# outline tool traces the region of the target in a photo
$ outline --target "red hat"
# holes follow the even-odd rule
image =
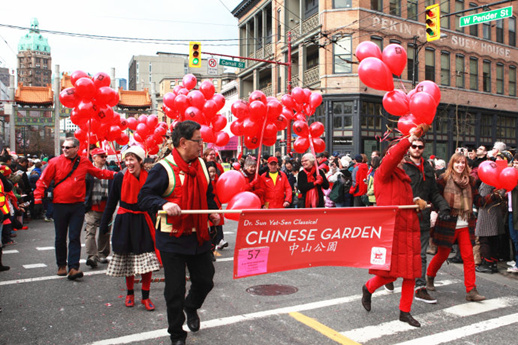
[[[106,151],[101,148],[96,148],[94,149],[90,152],[92,156],[96,155],[100,155],[104,154],[105,155],[107,154]]]
[[[7,177],[11,175],[12,171],[8,166],[6,166],[2,165],[1,167],[0,165],[0,173],[1,173],[5,176]]]
[[[278,160],[277,157],[273,156],[271,156],[270,158],[269,156],[267,163],[268,161],[268,165],[269,164],[273,162],[276,162],[274,163],[278,164]]]

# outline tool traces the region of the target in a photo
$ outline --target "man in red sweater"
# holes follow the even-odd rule
[[[291,186],[290,185],[286,174],[278,169],[278,159],[274,156],[268,158],[268,168],[269,170],[261,175],[262,183],[264,190],[264,208],[286,208],[291,204],[292,196]]]
[[[81,252],[81,245],[80,236],[85,214],[85,202],[86,187],[85,178],[87,173],[99,179],[113,179],[115,172],[96,168],[87,158],[78,156],[79,142],[76,138],[70,137],[65,139],[62,146],[63,154],[49,161],[48,165],[37,182],[34,194],[36,215],[41,209],[44,192],[54,180],[53,201],[54,207],[55,243],[55,250],[59,276],[67,276],[67,232],[69,237],[68,252],[68,279],[73,280],[83,277],[83,272],[79,270],[79,263]]]

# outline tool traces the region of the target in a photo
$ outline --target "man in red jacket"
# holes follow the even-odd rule
[[[54,180],[53,201],[54,206],[55,244],[55,250],[59,276],[67,276],[67,231],[69,236],[68,255],[68,279],[73,280],[83,277],[83,273],[79,269],[79,261],[81,253],[81,245],[80,236],[85,214],[85,208],[84,204],[86,191],[86,185],[85,178],[87,173],[99,179],[113,179],[115,172],[96,168],[86,157],[79,157],[78,152],[80,143],[76,138],[70,137],[65,139],[62,148],[63,154],[51,160],[38,181],[34,192],[35,208],[42,208],[42,200],[45,191]]]
[[[268,158],[268,171],[261,175],[262,183],[264,190],[264,208],[286,208],[291,204],[292,196],[291,186],[290,185],[286,174],[278,169],[278,159],[274,156]]]

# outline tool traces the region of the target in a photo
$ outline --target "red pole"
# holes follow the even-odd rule
[[[291,51],[291,32],[290,30],[287,34],[288,42],[288,61],[287,65],[288,67],[287,86],[287,90],[288,94],[291,94],[292,84],[292,72]],[[290,154],[291,152],[291,119],[288,119],[287,134],[287,153]]]

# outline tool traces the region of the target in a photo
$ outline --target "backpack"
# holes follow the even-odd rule
[[[344,201],[344,192],[345,192],[344,188],[344,184],[341,176],[339,176],[336,181],[333,185],[332,189],[329,195],[329,198],[334,202],[343,203]]]

